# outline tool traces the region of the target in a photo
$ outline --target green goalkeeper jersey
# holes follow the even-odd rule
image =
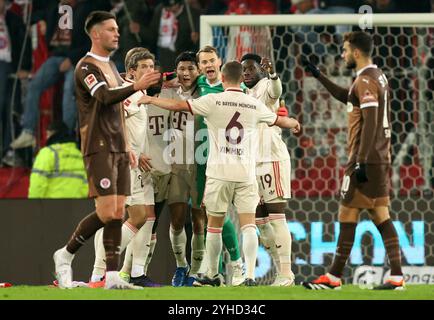
[[[199,95],[202,96],[213,93],[219,93],[224,92],[223,84],[220,80],[216,83],[214,85],[209,83],[205,75],[202,75],[198,77],[197,83]],[[206,173],[206,162],[202,164],[197,164],[197,188],[198,196],[197,200],[199,205],[201,205],[203,198],[205,186],[206,178],[205,171]],[[196,147],[200,145],[203,151],[203,157],[207,160],[208,156],[209,140],[207,134],[203,136],[202,140],[196,142]],[[203,116],[198,116],[198,129],[207,129]],[[242,82],[241,89],[245,90],[248,88]]]

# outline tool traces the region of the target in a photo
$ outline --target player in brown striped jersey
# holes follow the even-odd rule
[[[347,143],[349,155],[341,188],[341,203],[339,211],[340,232],[335,256],[330,272],[312,281],[302,283],[306,288],[315,290],[328,289],[338,289],[342,286],[340,278],[354,242],[355,232],[360,211],[367,208],[371,218],[377,227],[383,239],[391,267],[391,276],[386,283],[375,288],[382,290],[402,290],[404,286],[398,237],[389,214],[390,167],[391,163],[390,148],[391,127],[390,122],[390,103],[388,81],[384,74],[372,61],[371,54],[373,46],[371,35],[361,31],[345,34],[342,56],[348,69],[356,69],[357,76],[350,89],[345,89],[338,86],[325,77],[316,66],[305,59],[301,60],[308,71],[319,80],[334,97],[347,105],[348,119],[348,136]]]
[[[106,255],[107,270],[105,288],[110,289],[130,289],[134,287],[121,279],[118,275],[117,270],[119,265],[122,221],[124,213],[126,196],[130,194],[130,167],[137,167],[137,160],[129,145],[125,135],[125,121],[121,102],[139,90],[145,89],[159,81],[161,75],[157,72],[148,73],[129,86],[121,87],[122,80],[114,65],[110,60],[110,54],[118,48],[119,34],[115,16],[108,12],[100,11],[94,11],[86,18],[85,29],[92,41],[92,49],[78,63],[75,72],[76,96],[79,112],[82,149],[89,181],[90,196],[95,198],[96,210],[81,221],[66,246],[56,251],[53,256],[55,264],[56,276],[60,288],[72,288],[72,270],[71,265],[75,254],[84,243],[88,239],[100,228],[104,226],[103,239]]]

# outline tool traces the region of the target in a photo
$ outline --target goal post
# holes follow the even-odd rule
[[[346,150],[347,116],[346,106],[334,99],[316,79],[306,73],[300,64],[300,55],[307,56],[336,83],[349,88],[355,76],[354,72],[345,68],[341,56],[342,34],[337,26],[342,26],[349,31],[359,29],[359,25],[367,25],[374,40],[373,60],[387,76],[391,93],[392,153],[392,168],[391,215],[399,236],[404,270],[408,274],[420,272],[420,267],[431,268],[429,272],[434,273],[434,204],[433,196],[434,175],[434,42],[434,14],[375,14],[368,16],[361,14],[303,15],[251,15],[201,16],[201,46],[214,45],[224,60],[238,59],[247,52],[253,52],[271,58],[282,81],[283,89],[282,95],[291,115],[297,117],[302,123],[303,131],[299,136],[283,131],[283,138],[291,155],[292,171],[292,198],[289,202],[287,212],[288,223],[293,237],[293,268],[297,282],[310,279],[326,271],[333,257],[340,226],[336,223],[339,203],[340,182],[343,174],[343,167],[348,159]],[[375,282],[380,282],[388,269],[388,263],[379,233],[365,212],[361,216],[356,235],[355,245],[344,273],[345,282],[359,283],[367,268],[376,275]],[[256,275],[260,283],[266,284],[272,281],[275,271],[269,257],[262,248],[259,254]]]
[[[315,25],[359,25],[364,19],[365,14],[323,14],[319,15],[223,15],[202,15],[200,19],[200,46],[213,45],[213,40],[212,27],[247,26],[292,26]],[[428,13],[417,13],[413,14],[372,14],[372,24],[376,26],[434,26],[433,22],[434,14]]]

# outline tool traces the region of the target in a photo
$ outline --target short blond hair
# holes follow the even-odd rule
[[[126,53],[124,63],[125,69],[128,73],[129,66],[128,68],[129,63],[131,60],[131,56],[138,52],[150,52],[147,48],[141,47],[135,47],[131,49]]]
[[[218,57],[217,49],[209,44],[198,51],[196,55],[196,59],[199,63],[199,57],[201,53],[215,53]]]

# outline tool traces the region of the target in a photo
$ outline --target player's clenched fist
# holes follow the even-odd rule
[[[145,90],[151,86],[157,84],[160,80],[161,76],[160,72],[156,71],[152,71],[154,72],[149,72],[144,74],[139,80],[134,83],[134,88],[136,91],[141,90]]]
[[[297,133],[300,132],[301,128],[301,126],[299,122],[297,122],[299,121],[293,118],[289,118],[293,123],[293,128],[292,126],[291,130],[293,133]]]
[[[273,65],[269,58],[263,57],[261,61],[261,65],[262,69],[270,74],[273,74],[274,72]]]

